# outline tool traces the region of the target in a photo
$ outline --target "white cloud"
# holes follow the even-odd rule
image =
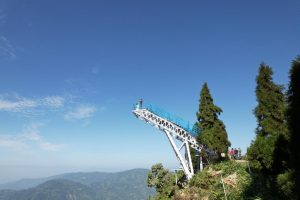
[[[7,38],[2,35],[0,35],[0,55],[2,55],[2,56],[13,60],[16,59],[16,51],[12,44],[11,43]],[[5,18],[1,17],[3,18],[2,20]]]
[[[29,140],[33,141],[37,141],[38,142],[42,140],[41,136],[39,134],[39,129],[37,129],[43,125],[39,123],[32,123],[31,125],[26,127],[23,134],[22,133],[23,137],[24,137]]]
[[[27,140],[35,142],[42,150],[51,151],[58,151],[63,149],[63,148],[67,146],[64,144],[54,144],[47,141],[40,135],[40,133],[39,128],[44,125],[40,123],[33,123],[29,125],[31,126],[26,127],[23,134],[22,134],[24,138],[28,139]]]
[[[66,99],[60,96],[50,96],[42,98],[30,99],[20,97],[16,96],[6,96],[0,95],[0,111],[14,112],[32,114],[36,108],[37,109],[41,110],[44,108],[50,109],[53,108],[63,107]]]
[[[97,110],[95,107],[91,106],[80,106],[78,107],[74,110],[64,115],[64,118],[67,120],[73,120],[84,119],[92,117],[93,115]]]
[[[57,144],[51,143],[41,136],[39,129],[42,125],[43,124],[37,123],[33,123],[26,127],[25,127],[22,133],[14,136],[8,135],[0,135],[0,148],[4,148],[14,150],[24,151],[34,147],[35,146],[36,146],[41,149],[47,151],[59,151],[65,148],[67,146],[64,144]]]
[[[22,140],[19,139],[21,138],[16,137],[1,135],[0,136],[0,147],[5,148],[6,148],[14,150],[21,151],[27,148],[26,142],[25,144]]]
[[[25,99],[21,99],[14,101],[4,99],[0,98],[0,110],[16,112],[20,112],[26,109],[30,109],[36,107],[38,105],[36,101]]]
[[[0,112],[7,112],[20,114],[21,116],[30,118],[35,117],[40,117],[44,115],[54,114],[58,114],[59,116],[63,116],[65,120],[70,120],[68,121],[86,119],[90,118],[94,115],[96,111],[102,111],[106,109],[105,106],[100,106],[97,108],[92,105],[81,105],[77,102],[74,101],[75,96],[60,96],[56,95],[36,98],[27,98],[20,96],[17,94],[0,94]],[[60,114],[63,113],[63,115]]]
[[[64,105],[65,99],[63,97],[59,96],[48,96],[50,97],[45,97],[45,98],[41,100],[42,104],[46,105],[44,106],[58,107],[62,107]]]

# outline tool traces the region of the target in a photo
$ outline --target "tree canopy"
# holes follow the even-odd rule
[[[204,83],[200,93],[199,105],[199,109],[196,115],[198,120],[197,125],[201,131],[197,138],[199,142],[206,145],[211,149],[216,151],[219,158],[220,158],[221,153],[227,153],[229,145],[231,145],[228,139],[228,136],[225,127],[224,123],[217,117],[222,113],[222,109],[213,103],[213,99],[210,93],[207,83]]]
[[[283,87],[274,83],[272,77],[273,73],[272,68],[265,64],[261,62],[256,80],[257,85],[256,88],[256,93],[257,105],[254,110],[254,114],[257,120],[256,137],[255,141],[253,141],[247,152],[248,157],[251,161],[252,165],[255,169],[260,170],[268,174],[273,174],[283,170],[283,161],[288,158],[280,157],[281,161],[276,161],[274,152],[279,152],[282,156],[286,154],[283,149],[274,149],[278,146],[286,144],[287,133],[287,129],[285,117],[286,106],[285,99],[283,92]],[[280,140],[281,144],[277,144]]]
[[[292,187],[293,198],[298,199],[300,198],[300,194],[299,190],[300,186],[300,153],[299,149],[300,139],[300,125],[299,121],[300,117],[300,55],[294,60],[292,61],[292,65],[290,71],[290,81],[288,90],[287,95],[288,106],[287,113],[288,129],[289,127],[290,138],[289,142],[290,158],[289,162],[290,166],[290,170],[287,170],[287,175],[291,174],[293,184]],[[288,185],[289,181],[288,183],[284,185]]]

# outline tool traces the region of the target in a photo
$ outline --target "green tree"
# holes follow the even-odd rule
[[[300,125],[299,121],[300,117],[300,56],[297,56],[295,60],[293,60],[292,65],[290,71],[290,81],[288,90],[287,94],[288,98],[287,97],[288,104],[287,115],[288,127],[290,135],[289,145],[290,153],[290,161],[289,163],[291,170],[287,170],[286,177],[290,177],[286,182],[284,188],[289,186],[292,187],[293,199],[300,199],[300,190],[299,192],[300,184],[300,152],[299,148],[300,140]],[[290,184],[292,180],[293,184]]]
[[[212,96],[211,95],[207,83],[204,83],[200,93],[199,108],[198,112],[196,113],[197,117],[197,125],[201,131],[201,132],[197,137],[198,142],[207,145],[211,149],[216,151],[219,160],[221,153],[228,153],[228,147],[231,145],[228,138],[224,123],[217,117],[222,113],[222,109],[215,105],[214,105]]]
[[[154,187],[158,194],[151,199],[168,199],[172,196],[173,196],[175,192],[178,187],[176,183],[175,175],[164,168],[162,164],[160,163],[153,165],[151,168],[151,170],[148,174],[147,183],[149,187]]]
[[[283,171],[287,160],[287,153],[286,148],[287,142],[287,129],[285,115],[286,108],[285,97],[283,93],[283,87],[274,83],[272,77],[273,73],[272,68],[261,62],[259,69],[259,73],[256,79],[257,86],[256,87],[256,96],[258,104],[254,111],[257,120],[256,137],[255,141],[252,141],[251,145],[248,149],[247,155],[249,160],[251,161],[252,167],[268,175],[276,175]]]

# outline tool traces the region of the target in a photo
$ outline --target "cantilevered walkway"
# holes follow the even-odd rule
[[[135,104],[132,112],[136,117],[157,128],[165,133],[179,161],[188,180],[194,175],[194,170],[191,157],[190,148],[193,148],[200,155],[201,150],[205,150],[209,154],[214,153],[198,142],[195,137],[199,132],[198,128],[196,126],[192,126],[187,122],[182,119],[171,114],[159,108],[149,104],[144,104],[141,99],[137,104]],[[199,167],[201,171],[203,168],[202,159],[200,156]],[[175,139],[181,142],[180,148],[176,146],[174,139]],[[181,153],[184,148],[184,154]]]

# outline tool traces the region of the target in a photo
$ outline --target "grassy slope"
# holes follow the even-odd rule
[[[232,161],[227,161],[221,163],[215,164],[208,167],[201,172],[197,173],[191,180],[187,188],[180,190],[179,189],[171,199],[179,200],[188,199],[192,200],[201,199],[225,199],[224,189],[222,184],[221,175],[222,175],[225,187],[226,194],[228,199],[257,199],[248,192],[248,190],[253,183],[253,179],[248,170],[247,163],[239,163]]]

